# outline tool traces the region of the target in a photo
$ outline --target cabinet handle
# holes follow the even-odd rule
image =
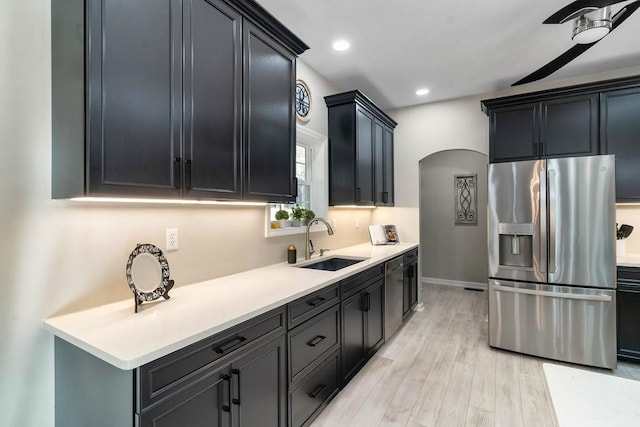
[[[314,399],[317,397],[326,389],[327,385],[323,384],[319,384],[312,392],[308,393],[308,396]]]
[[[294,185],[293,198],[297,198],[298,196],[298,178],[294,178],[294,182],[293,183]]]
[[[225,354],[239,345],[246,340],[246,338],[242,336],[237,336],[233,338],[217,347],[214,347],[214,350],[219,354],[223,355]]]
[[[221,376],[227,386],[226,388],[227,392],[226,396],[230,397],[231,381],[231,377],[225,374]],[[225,412],[230,412],[230,408],[229,404],[223,402],[222,409]],[[225,402],[227,398],[225,397],[224,386],[223,387],[223,399]]]
[[[240,370],[238,369],[232,369],[232,374],[237,376],[237,389],[236,387],[237,393],[237,397],[232,398],[232,403],[239,406],[240,404]]]
[[[192,187],[192,183],[191,168],[192,162],[190,159],[186,159],[185,162],[185,187],[190,190]]]
[[[409,268],[408,274],[408,278],[413,278],[414,276],[414,267],[412,264]]]
[[[181,159],[180,157],[176,157],[175,159],[174,157],[174,185],[175,189],[180,189],[181,185]]]
[[[361,199],[361,189],[360,187],[356,187],[356,202],[359,202]]]
[[[326,300],[326,298],[319,296],[317,297],[307,301],[307,304],[313,307],[314,307],[320,304]]]
[[[384,204],[388,203],[388,191],[387,193],[386,191],[382,193],[382,200]]]
[[[308,346],[310,346],[314,347],[326,338],[325,336],[319,335],[317,337],[308,342],[307,343]]]
[[[371,294],[367,293],[363,295],[363,306],[362,311],[369,311],[370,307],[370,295]]]

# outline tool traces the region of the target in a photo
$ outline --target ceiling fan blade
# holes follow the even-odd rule
[[[592,43],[588,44],[577,44],[557,58],[510,86],[516,86],[528,83],[542,79],[548,76],[561,68],[583,53],[605,37]],[[611,32],[624,22],[624,21],[640,7],[640,0],[635,1],[626,5],[611,18],[612,22]]]
[[[528,83],[542,79],[550,75],[564,66],[583,53],[598,42],[597,41],[589,44],[577,44],[555,59],[532,73],[511,85],[512,86],[516,86]]]
[[[625,1],[626,0],[576,0],[558,11],[552,15],[543,22],[545,24],[559,24],[582,15],[582,14]]]
[[[623,23],[626,19],[640,7],[640,0],[636,0],[635,2],[630,3],[625,6],[619,11],[614,15],[613,15],[611,19],[612,23],[612,27],[611,31],[615,30],[619,25]]]

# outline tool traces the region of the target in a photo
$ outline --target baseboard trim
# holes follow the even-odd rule
[[[487,289],[487,283],[472,282],[444,279],[437,278],[423,277],[421,281],[423,284],[425,283],[457,287],[478,289],[485,290]]]

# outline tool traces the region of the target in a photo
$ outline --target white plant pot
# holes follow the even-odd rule
[[[287,220],[278,220],[279,228],[283,228],[287,227]]]

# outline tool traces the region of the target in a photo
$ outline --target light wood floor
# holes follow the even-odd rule
[[[396,426],[419,427],[444,426],[495,426],[504,427],[557,425],[541,364],[547,360],[489,348],[487,341],[487,293],[436,285],[425,285],[423,289],[425,311],[414,313],[390,341],[386,343],[353,380],[338,395],[311,426]],[[640,365],[619,362],[616,371],[592,369],[599,372],[640,380]]]

